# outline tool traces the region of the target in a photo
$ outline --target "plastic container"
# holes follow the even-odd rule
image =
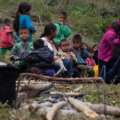
[[[14,67],[10,64],[5,64],[7,63],[0,62],[0,101],[1,103],[5,103],[7,102],[10,106],[13,102],[13,100],[14,102],[16,98],[15,93],[16,84],[15,82],[17,78],[18,68]]]

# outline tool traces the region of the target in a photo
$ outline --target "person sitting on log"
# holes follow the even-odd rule
[[[23,63],[21,60],[20,62],[21,56],[24,52],[30,53],[30,49],[31,51],[33,49],[32,44],[31,42],[28,42],[28,38],[30,37],[29,29],[27,27],[23,27],[19,29],[19,37],[23,40],[21,41],[20,42],[15,44],[11,51],[10,56],[10,60],[13,61],[13,66],[18,67],[20,71],[26,71],[28,68],[28,63]]]
[[[55,64],[53,60],[54,56],[53,50],[52,52],[47,46],[44,46],[44,42],[43,40],[39,38],[40,39],[36,39],[33,44],[33,50],[32,52],[28,54],[26,53],[22,54],[21,58],[24,63],[29,63],[28,68],[29,66],[30,72],[41,75],[46,75],[52,77],[54,76],[55,72]]]
[[[82,37],[79,35],[74,35],[72,40],[73,44],[74,45],[70,47],[69,51],[70,51],[74,53],[77,59],[78,63],[76,66],[76,67],[80,72],[81,70],[80,75],[81,73],[81,77],[84,77],[84,73],[86,73],[86,71],[89,76],[90,77],[94,77],[94,70],[88,66],[87,67],[87,62],[86,64],[85,60],[89,55],[87,50],[83,47],[82,46]]]

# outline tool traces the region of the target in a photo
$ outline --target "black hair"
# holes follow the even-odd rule
[[[99,48],[99,45],[98,44],[94,44],[92,48],[94,49],[94,47],[98,46]]]
[[[50,23],[46,25],[43,32],[40,37],[41,38],[47,36],[51,34],[51,31],[55,32],[57,29],[57,27],[52,23]]]
[[[7,22],[11,22],[11,20],[7,18],[4,20],[4,24],[9,23]]]
[[[13,29],[14,27],[15,31],[18,31],[19,29],[19,16],[20,18],[19,13],[21,14],[24,14],[24,12],[30,11],[31,7],[31,5],[29,3],[25,2],[24,2],[20,4],[18,8],[18,11],[16,13],[13,24]],[[24,10],[24,11],[23,12],[23,10]]]
[[[33,43],[33,47],[34,45],[35,49],[37,49],[41,47],[44,47],[44,41],[43,40],[39,38],[40,39],[36,39]]]
[[[67,19],[67,13],[65,12],[60,12],[59,16],[60,14],[61,16],[61,14],[65,16]]]
[[[23,27],[19,29],[19,31],[27,29],[25,30],[28,30],[29,34],[30,33],[28,28],[27,27]]]
[[[94,52],[93,48],[89,47],[87,49],[88,52],[93,53],[94,53]]]
[[[68,39],[62,39],[60,42],[60,47],[62,43],[63,42],[68,42],[68,44],[70,43],[66,40]]]
[[[74,35],[72,41],[76,40],[80,40],[78,41],[82,42],[82,38],[79,34],[75,34],[77,35]]]

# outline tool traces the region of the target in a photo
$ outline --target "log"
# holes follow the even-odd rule
[[[83,94],[84,93],[68,93],[56,92],[50,92],[50,95],[53,95],[59,93],[60,94],[64,94],[68,96],[72,96],[77,97]]]
[[[68,101],[76,108],[82,112],[88,117],[91,118],[96,118],[100,116],[95,112],[86,106],[86,105],[79,101],[70,97],[68,97]]]
[[[120,107],[115,107],[102,104],[98,105],[97,104],[83,103],[83,104],[88,106],[89,108],[93,110],[99,114],[104,114],[113,116],[118,117],[120,117]]]
[[[27,99],[26,102],[28,105],[28,110],[33,113],[34,112],[37,110],[41,108],[48,107],[52,107],[54,105],[50,102],[47,102],[39,104],[39,102],[34,102],[30,103]]]
[[[58,110],[62,107],[68,103],[63,101],[61,102],[60,102],[54,105],[47,114],[46,117],[47,120],[53,120],[54,117]]]

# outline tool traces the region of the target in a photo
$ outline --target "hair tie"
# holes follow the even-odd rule
[[[43,34],[45,34],[45,31],[43,31]]]
[[[119,39],[116,39],[114,40],[113,41],[114,44],[119,44]]]

